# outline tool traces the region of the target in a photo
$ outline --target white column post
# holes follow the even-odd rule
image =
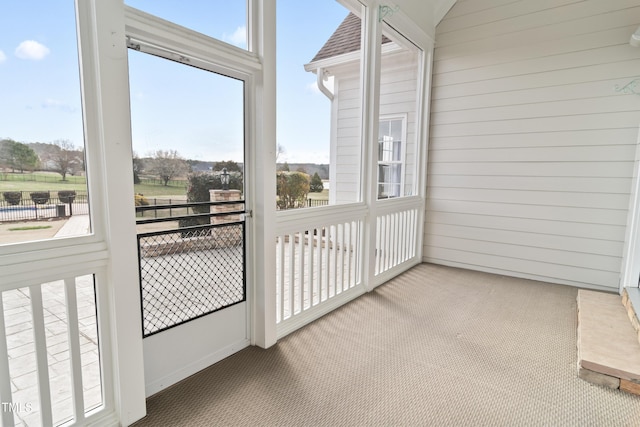
[[[125,41],[124,5],[122,0],[116,1],[93,0],[89,1],[78,1],[81,41],[82,78],[84,87],[88,169],[96,173],[90,173],[90,188],[95,194],[92,216],[95,233],[105,237],[109,252],[109,263],[106,269],[105,281],[99,285],[106,287],[108,301],[98,299],[100,312],[108,302],[112,353],[104,359],[112,361],[113,366],[104,371],[113,372],[114,404],[121,425],[128,425],[143,417],[146,413],[143,354],[135,219],[133,214],[134,196],[130,126],[129,94],[127,49]],[[111,397],[106,395],[106,401],[111,401]]]
[[[275,254],[276,236],[275,232],[276,214],[275,208],[276,142],[276,6],[275,1],[265,0],[252,0],[250,4],[250,40],[261,60],[263,69],[255,84],[255,95],[251,107],[254,125],[249,140],[249,165],[253,166],[251,174],[254,214],[251,223],[253,230],[253,278],[253,323],[252,344],[265,348],[275,345],[277,339],[276,322],[276,283]]]

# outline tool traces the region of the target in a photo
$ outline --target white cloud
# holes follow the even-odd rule
[[[6,60],[6,56],[3,51],[0,50],[0,63],[4,62]]]
[[[50,49],[43,45],[33,40],[24,40],[15,50],[15,54],[18,58],[22,59],[37,60],[41,60],[50,53]]]
[[[223,41],[230,43],[239,47],[246,47],[247,43],[247,31],[246,26],[241,26],[236,29],[234,33],[230,35],[226,33],[223,34]]]
[[[48,98],[41,104],[42,108],[47,109],[54,109],[65,112],[72,113],[76,111],[76,108],[73,107],[60,101],[54,99]]]

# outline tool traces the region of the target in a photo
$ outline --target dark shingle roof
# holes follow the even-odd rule
[[[360,50],[361,32],[361,18],[350,12],[347,16],[311,61],[312,62]],[[389,42],[389,39],[383,36],[383,43]]]
[[[311,62],[312,62],[351,52],[358,51],[360,48],[361,19],[352,13],[349,13],[347,16],[315,56]]]

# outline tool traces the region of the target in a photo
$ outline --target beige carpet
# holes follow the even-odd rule
[[[380,426],[464,425],[501,426],[543,425],[552,426],[640,426],[640,398],[619,391],[601,388],[576,377],[576,288],[567,287],[425,264],[419,266],[323,318],[281,340],[271,349],[248,348],[148,400],[148,416],[135,426]]]

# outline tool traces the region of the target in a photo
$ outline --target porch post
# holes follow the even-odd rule
[[[380,43],[382,31],[378,17],[379,11],[378,2],[373,2],[366,10],[367,12],[363,22],[364,34],[364,67],[368,72],[364,72],[363,92],[362,101],[363,129],[362,133],[363,143],[363,157],[364,161],[363,170],[363,200],[367,206],[369,214],[365,225],[367,229],[364,234],[365,238],[363,256],[363,281],[366,291],[374,290],[376,238],[377,228],[377,143],[379,110],[380,64],[381,47]]]
[[[132,209],[134,197],[130,124],[127,48],[125,42],[124,6],[122,1],[78,1],[79,21],[91,24],[91,34],[81,40],[84,93],[87,98],[85,116],[86,120],[94,123],[85,138],[99,149],[89,152],[88,167],[95,165],[103,174],[95,179],[102,182],[100,202],[95,204],[95,233],[106,237],[109,253],[109,263],[106,269],[106,285],[108,298],[112,353],[104,358],[104,364],[111,363],[104,372],[113,372],[113,396],[105,396],[105,402],[114,402],[120,425],[127,426],[146,415],[143,350],[142,342],[135,220]],[[107,301],[98,299],[100,312]]]
[[[275,231],[276,215],[275,207],[276,193],[276,115],[274,107],[276,103],[276,6],[274,1],[262,0],[250,1],[249,19],[251,32],[249,36],[252,50],[257,52],[262,61],[263,69],[255,83],[255,97],[252,104],[253,126],[250,130],[249,161],[252,173],[252,189],[254,213],[251,223],[253,230],[253,291],[252,330],[251,343],[260,347],[267,348],[275,344],[277,339],[276,321],[276,272],[275,249],[276,235]]]

